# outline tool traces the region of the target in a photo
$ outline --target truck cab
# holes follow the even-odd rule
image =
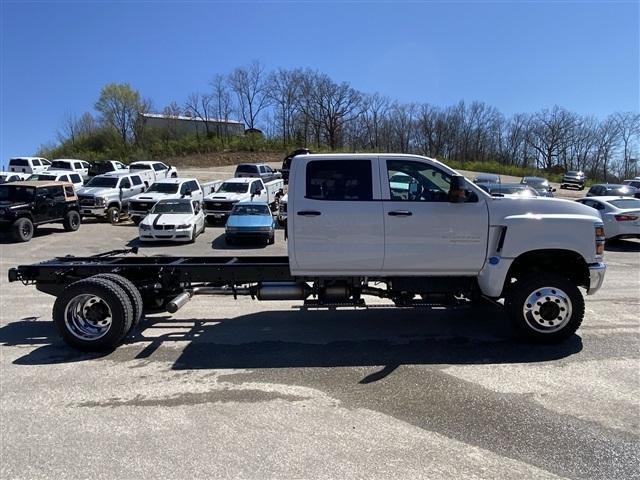
[[[167,178],[155,182],[147,189],[144,192],[132,197],[129,206],[129,215],[137,225],[144,218],[158,201],[168,199],[180,199],[188,197],[195,201],[202,202],[205,194],[204,188],[196,178]]]
[[[9,160],[8,169],[10,172],[30,174],[37,173],[41,173],[47,170],[50,166],[50,162],[44,158],[38,157],[16,157]]]
[[[283,179],[276,179],[265,183],[261,178],[251,177],[238,177],[229,179],[223,182],[215,192],[205,197],[204,208],[205,214],[207,221],[212,222],[226,220],[234,206],[237,202],[254,201],[261,201],[267,203],[270,207],[274,206],[277,200],[281,195],[283,191],[284,183]]]
[[[256,164],[245,163],[237,165],[234,176],[236,178],[259,178],[266,183],[282,178],[282,174],[274,170],[267,164]]]
[[[126,171],[120,172],[114,172],[95,176],[89,180],[85,186],[78,191],[81,214],[86,217],[94,217],[108,220],[112,224],[118,223],[121,215],[128,207],[131,198],[145,190],[144,184],[139,175]]]

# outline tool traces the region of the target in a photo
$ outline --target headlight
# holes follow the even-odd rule
[[[95,202],[96,206],[103,206],[105,203],[105,198],[103,197],[95,197]]]
[[[151,230],[151,226],[147,224],[141,223],[139,226],[141,230],[142,230],[146,231]]]
[[[191,225],[187,224],[181,224],[183,225],[179,225],[175,228],[180,229],[187,229],[191,227]]]

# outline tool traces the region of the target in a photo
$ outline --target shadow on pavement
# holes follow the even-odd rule
[[[224,234],[220,234],[218,237],[214,238],[211,244],[212,249],[217,250],[233,250],[240,249],[238,250],[253,249],[262,249],[266,248],[265,242],[248,242],[250,241],[239,242],[236,244],[230,245],[226,242]]]
[[[147,317],[126,343],[110,356],[111,360],[155,359],[173,362],[173,369],[239,369],[372,366],[385,366],[382,370],[362,379],[363,383],[374,382],[384,377],[401,365],[475,364],[541,362],[564,358],[582,351],[582,339],[575,335],[559,345],[539,345],[522,343],[513,338],[508,321],[499,307],[489,306],[456,310],[442,309],[411,310],[376,306],[363,310],[272,310],[229,318],[211,319],[174,319],[167,316]],[[13,362],[22,365],[74,362],[110,355],[79,353],[65,346],[59,339],[52,323],[23,319],[0,328],[0,343],[4,345],[32,345],[41,347]],[[162,348],[164,344],[173,348]]]
[[[610,240],[605,243],[605,251],[616,252],[640,252],[640,242],[632,240],[626,239],[619,239],[617,240]]]

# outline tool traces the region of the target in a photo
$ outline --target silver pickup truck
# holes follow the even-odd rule
[[[112,223],[118,223],[123,212],[127,210],[131,197],[144,191],[145,187],[141,178],[138,174],[126,172],[115,172],[99,175],[94,177],[78,190],[78,195],[80,207],[80,212],[83,217],[92,217],[105,218]]]

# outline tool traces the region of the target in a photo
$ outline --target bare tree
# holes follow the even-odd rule
[[[557,106],[550,110],[544,110],[535,115],[532,120],[532,126],[528,140],[529,144],[537,151],[540,156],[540,160],[539,165],[545,168],[550,168],[554,165],[554,161],[561,155],[568,146],[570,142],[570,135],[576,123],[575,116],[566,110]]]
[[[236,95],[240,113],[245,123],[249,129],[254,129],[256,125],[256,120],[260,114],[269,104],[268,85],[264,66],[257,61],[253,61],[248,67],[239,67],[234,70],[229,77],[229,84],[232,90]]]
[[[194,92],[189,95],[185,103],[185,109],[194,117],[201,120],[204,127],[206,137],[210,135],[210,125],[212,105],[212,98],[210,95],[197,93]]]
[[[635,174],[635,165],[632,166],[631,156],[634,148],[640,139],[640,114],[632,112],[623,112],[615,115],[615,119],[617,123],[621,141],[623,148],[623,174],[625,177],[629,177]]]
[[[212,107],[218,121],[216,124],[216,131],[217,135],[224,138],[228,138],[228,124],[232,111],[232,102],[226,77],[222,75],[218,74],[213,79],[210,84],[212,88],[212,93],[211,97]],[[224,121],[224,128],[220,129],[220,121]]]
[[[280,125],[279,129],[282,136],[283,146],[287,146],[291,139],[293,130],[292,127],[292,121],[299,107],[299,102],[301,91],[301,72],[298,70],[292,70],[278,69],[277,71],[270,74],[268,78],[268,82],[267,95],[275,109],[274,115],[277,121]]]

